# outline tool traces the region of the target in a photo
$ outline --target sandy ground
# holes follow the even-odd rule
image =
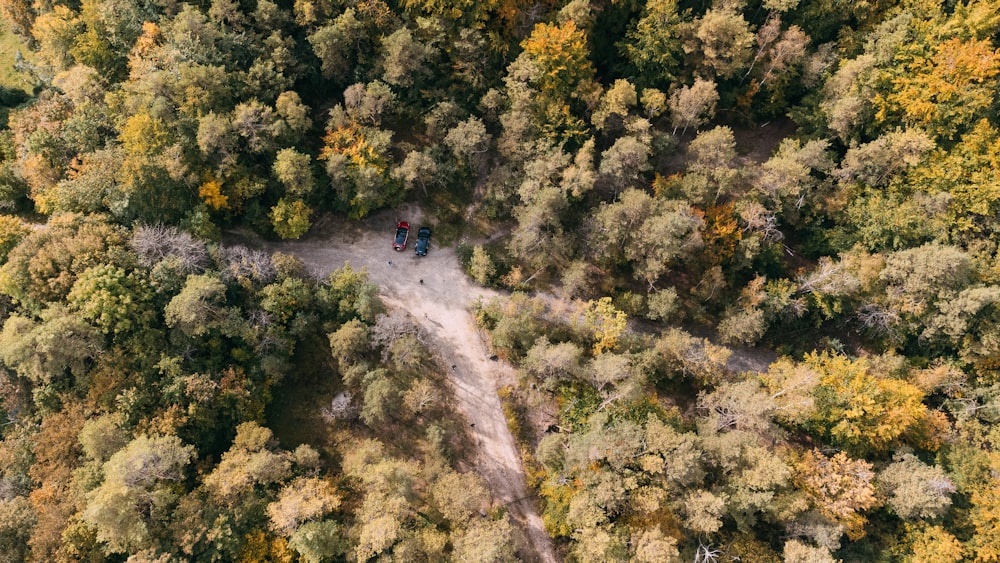
[[[359,223],[326,217],[301,241],[258,243],[264,249],[292,254],[302,259],[313,274],[324,277],[349,262],[353,268],[366,268],[371,280],[380,286],[383,299],[390,306],[406,310],[427,330],[445,371],[449,372],[459,410],[468,418],[470,434],[479,447],[476,457],[476,471],[486,480],[496,504],[505,505],[514,520],[525,532],[531,553],[528,559],[548,563],[557,561],[553,546],[527,488],[518,448],[506,425],[497,390],[500,385],[512,380],[513,368],[504,362],[492,360],[471,313],[471,306],[479,298],[488,299],[499,294],[471,283],[463,273],[453,248],[436,246],[433,236],[427,257],[417,257],[413,251],[417,228],[421,226],[422,214],[419,208],[404,204],[398,208],[377,213]],[[405,251],[397,252],[390,247],[397,220],[409,221],[412,234]]]

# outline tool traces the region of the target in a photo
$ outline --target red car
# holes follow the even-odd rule
[[[402,221],[397,224],[395,236],[393,243],[393,249],[399,251],[406,249],[409,227],[409,223]]]

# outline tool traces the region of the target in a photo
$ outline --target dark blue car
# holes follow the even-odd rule
[[[427,227],[420,227],[418,231],[417,241],[415,247],[415,252],[417,256],[426,256],[429,245],[429,241],[431,234],[431,229]]]

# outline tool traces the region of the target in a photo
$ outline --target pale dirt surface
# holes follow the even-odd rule
[[[300,257],[314,275],[325,277],[348,262],[355,269],[366,268],[371,281],[380,286],[382,299],[391,307],[406,310],[428,332],[433,350],[450,378],[460,412],[468,419],[470,435],[479,447],[475,460],[475,471],[485,479],[496,504],[506,506],[514,522],[525,531],[530,547],[525,552],[526,559],[548,563],[557,562],[553,546],[527,488],[519,450],[507,426],[497,393],[498,386],[513,382],[513,368],[501,361],[490,360],[490,354],[473,318],[470,307],[480,298],[487,300],[500,294],[471,283],[464,274],[453,249],[436,246],[433,235],[427,256],[418,258],[412,250],[423,213],[419,208],[405,204],[395,209],[382,211],[360,222],[352,222],[327,216],[300,241],[266,242],[244,238],[243,242],[271,251],[278,251]],[[391,245],[397,220],[407,220],[412,228],[405,252],[393,251]]]

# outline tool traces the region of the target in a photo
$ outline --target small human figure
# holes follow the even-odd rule
[[[422,285],[424,282],[425,281],[421,278],[420,280],[419,278],[419,283]]]
[[[391,269],[392,265],[392,262],[393,261],[389,260],[388,259],[387,264]]]

